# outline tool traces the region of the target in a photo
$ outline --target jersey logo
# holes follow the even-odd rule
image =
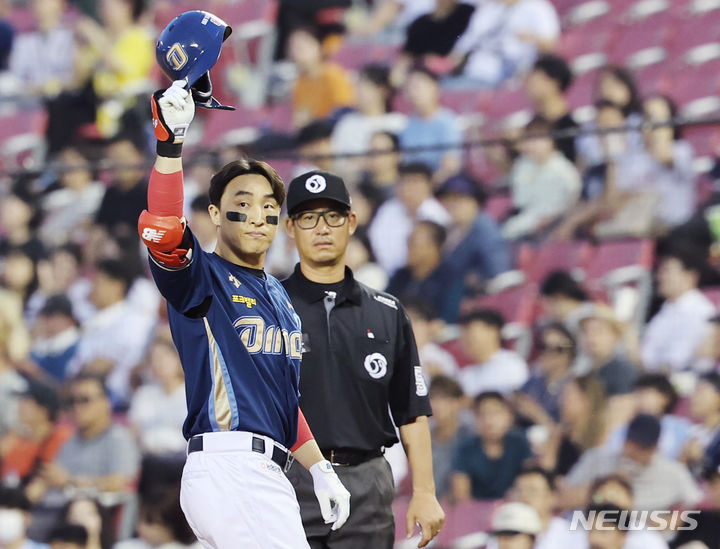
[[[414,366],[414,372],[416,391],[416,396],[426,396],[428,393],[428,391],[424,375],[420,366]]]
[[[143,239],[150,242],[159,243],[163,238],[166,233],[166,230],[159,230],[149,227],[145,227],[141,235]]]
[[[237,288],[239,288],[240,287],[242,283],[233,275],[231,274],[229,274],[228,280]]]
[[[264,319],[260,317],[241,317],[234,322],[234,327],[239,330],[239,336],[249,353],[253,354],[260,353],[276,355],[284,354],[292,358],[298,359],[302,358],[302,337],[299,331],[290,333],[286,330],[273,325],[266,326]]]
[[[187,64],[188,60],[188,56],[184,49],[180,43],[174,43],[171,47],[166,55],[166,60],[172,65],[175,70],[179,70]]]
[[[398,309],[397,304],[393,299],[380,295],[375,295],[374,298],[377,301],[383,304],[396,310]]]
[[[238,303],[245,304],[248,309],[252,308],[253,306],[257,305],[257,299],[239,295],[232,295],[232,302]]]
[[[374,379],[379,379],[385,376],[387,372],[387,359],[380,353],[376,352],[366,356],[364,360],[364,366],[369,375]]]

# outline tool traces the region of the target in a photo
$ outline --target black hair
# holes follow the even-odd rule
[[[83,260],[83,252],[81,246],[75,243],[69,242],[62,245],[58,246],[51,251],[51,255],[54,255],[58,253],[65,253],[72,256],[78,265],[81,265]]]
[[[661,261],[667,259],[676,259],[681,263],[684,270],[695,272],[700,278],[706,269],[706,261],[704,252],[696,246],[693,242],[684,240],[676,240],[669,244],[659,253]]]
[[[422,175],[431,184],[433,176],[433,171],[431,167],[425,163],[421,162],[408,162],[400,164],[398,170],[400,175]]]
[[[402,304],[406,310],[414,312],[423,319],[427,321],[431,321],[438,318],[436,307],[429,301],[420,297],[409,297],[402,300]]]
[[[720,393],[720,373],[714,372],[707,372],[698,377],[698,381],[703,381],[713,386],[716,392]]]
[[[138,21],[144,11],[146,6],[145,4],[145,0],[126,0],[127,3],[131,4],[131,10],[133,21]]]
[[[391,141],[392,145],[392,152],[398,152],[400,149],[400,140],[398,135],[392,132],[382,130],[384,131],[378,131],[373,133],[373,136],[380,135],[386,136]]]
[[[420,227],[426,227],[429,229],[431,237],[434,243],[438,249],[441,249],[445,242],[447,237],[447,230],[441,225],[432,221],[427,220],[423,220],[416,223],[415,228]]]
[[[249,159],[241,159],[229,163],[224,166],[211,178],[209,190],[209,195],[210,203],[219,207],[223,193],[228,184],[235,178],[240,176],[254,174],[262,176],[268,181],[271,187],[273,195],[279,206],[283,204],[286,194],[285,187],[282,180],[275,170],[267,163],[259,160]]]
[[[601,69],[599,74],[606,73],[611,75],[616,79],[623,83],[630,93],[629,102],[625,105],[616,105],[623,111],[623,115],[627,116],[633,113],[642,113],[642,105],[637,85],[633,76],[629,70],[623,67],[616,65],[607,65]]]
[[[70,386],[74,386],[81,383],[90,382],[94,383],[100,387],[102,394],[106,397],[110,398],[110,392],[108,387],[105,381],[104,377],[97,374],[89,373],[81,373],[70,380]]]
[[[319,141],[330,138],[333,130],[333,123],[329,120],[315,120],[300,128],[296,136],[296,144],[299,146],[307,145]]]
[[[555,481],[557,476],[552,472],[536,464],[528,464],[523,466],[516,476],[516,479],[522,476],[537,475],[541,476],[545,481],[550,490],[554,491],[556,487]]]
[[[572,82],[573,78],[572,72],[567,62],[562,58],[553,54],[544,54],[539,57],[534,64],[533,69],[542,72],[555,81],[562,92],[566,91]]]
[[[462,398],[464,394],[461,386],[456,380],[448,376],[442,375],[436,375],[431,378],[428,393],[430,397],[435,396],[443,396],[457,399]]]
[[[130,289],[137,275],[136,268],[127,261],[111,258],[99,260],[96,265],[98,272],[102,273],[116,281],[120,281],[124,286],[126,296]]]
[[[180,499],[179,489],[175,487],[156,488],[145,495],[141,503],[139,515],[144,522],[162,525],[171,531],[174,540],[184,544],[190,544],[196,539],[186,520],[179,503]]]
[[[525,130],[528,134],[532,134],[534,136],[550,137],[550,133],[553,129],[552,123],[546,118],[540,115],[536,115],[525,125]]]
[[[505,320],[501,312],[495,309],[482,308],[480,309],[476,309],[461,315],[458,320],[459,324],[464,326],[474,322],[481,322],[489,326],[497,328],[500,332],[505,324]]]
[[[473,400],[473,408],[476,412],[482,404],[487,401],[495,401],[499,402],[505,406],[511,414],[513,411],[510,403],[499,391],[485,391],[477,395]]]
[[[560,270],[556,270],[548,274],[542,283],[540,290],[541,295],[545,297],[562,296],[570,298],[576,301],[587,301],[588,295],[579,283],[566,271]]]
[[[392,103],[395,90],[390,81],[390,71],[387,66],[375,63],[371,63],[362,67],[359,73],[360,77],[370,82],[374,85],[381,88],[385,91],[385,108],[386,112],[392,111]]]
[[[85,547],[88,541],[88,532],[84,526],[77,524],[72,524],[63,522],[53,527],[48,537],[48,543],[52,543],[63,542],[78,545]]]
[[[591,496],[595,492],[601,487],[607,484],[614,483],[619,485],[632,497],[634,494],[633,488],[631,482],[624,475],[617,473],[613,473],[596,478],[591,484],[590,491]]]
[[[31,503],[22,489],[0,485],[0,508],[13,509],[18,509],[28,513],[31,509]]]
[[[650,100],[659,99],[665,102],[669,112],[670,119],[668,122],[674,121],[678,115],[678,107],[676,102],[668,95],[660,93],[655,93],[648,95],[644,100],[644,104]],[[676,141],[682,139],[683,133],[682,127],[679,125],[673,125],[673,139]]]
[[[675,408],[679,400],[678,394],[666,375],[649,373],[641,376],[636,381],[634,385],[634,390],[645,389],[652,389],[660,393],[666,398],[667,402],[663,410],[663,414],[670,414]]]
[[[208,208],[211,202],[209,196],[202,194],[195,197],[192,201],[190,207],[191,211],[196,212],[201,212],[208,213]]]

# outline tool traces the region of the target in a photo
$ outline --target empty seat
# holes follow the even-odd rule
[[[592,255],[592,247],[589,243],[582,241],[560,241],[556,242],[548,242],[538,249],[534,249],[526,244],[519,253],[519,268],[524,271],[528,280],[539,283],[551,272],[555,270],[564,270],[570,272],[578,269],[583,270],[587,267]]]
[[[474,310],[488,308],[495,309],[502,313],[507,323],[518,323],[527,326],[531,324],[534,318],[537,295],[537,285],[533,283],[527,283],[520,286],[513,287],[494,294],[465,299],[461,304],[461,314],[470,312]]]

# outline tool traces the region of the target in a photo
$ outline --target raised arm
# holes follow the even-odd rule
[[[182,215],[183,203],[182,145],[190,123],[194,115],[194,102],[190,92],[184,89],[184,82],[178,81],[166,90],[157,92],[151,97],[154,129],[157,140],[157,156],[148,187],[148,209],[141,213],[138,224],[138,229],[142,240],[154,258],[167,267],[176,268],[184,267],[188,260],[188,249],[181,246],[185,231],[185,220]]]

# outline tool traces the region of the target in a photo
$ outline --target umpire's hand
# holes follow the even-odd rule
[[[407,538],[412,537],[416,523],[420,527],[422,538],[418,545],[419,548],[425,547],[439,532],[445,520],[445,514],[437,500],[434,493],[430,492],[415,492],[410,502],[407,513]]]
[[[309,471],[312,475],[315,494],[318,500],[323,518],[326,524],[333,523],[331,530],[337,530],[345,523],[349,516],[350,510],[350,493],[344,486],[335,472],[330,462],[326,460],[321,460],[310,467]]]

